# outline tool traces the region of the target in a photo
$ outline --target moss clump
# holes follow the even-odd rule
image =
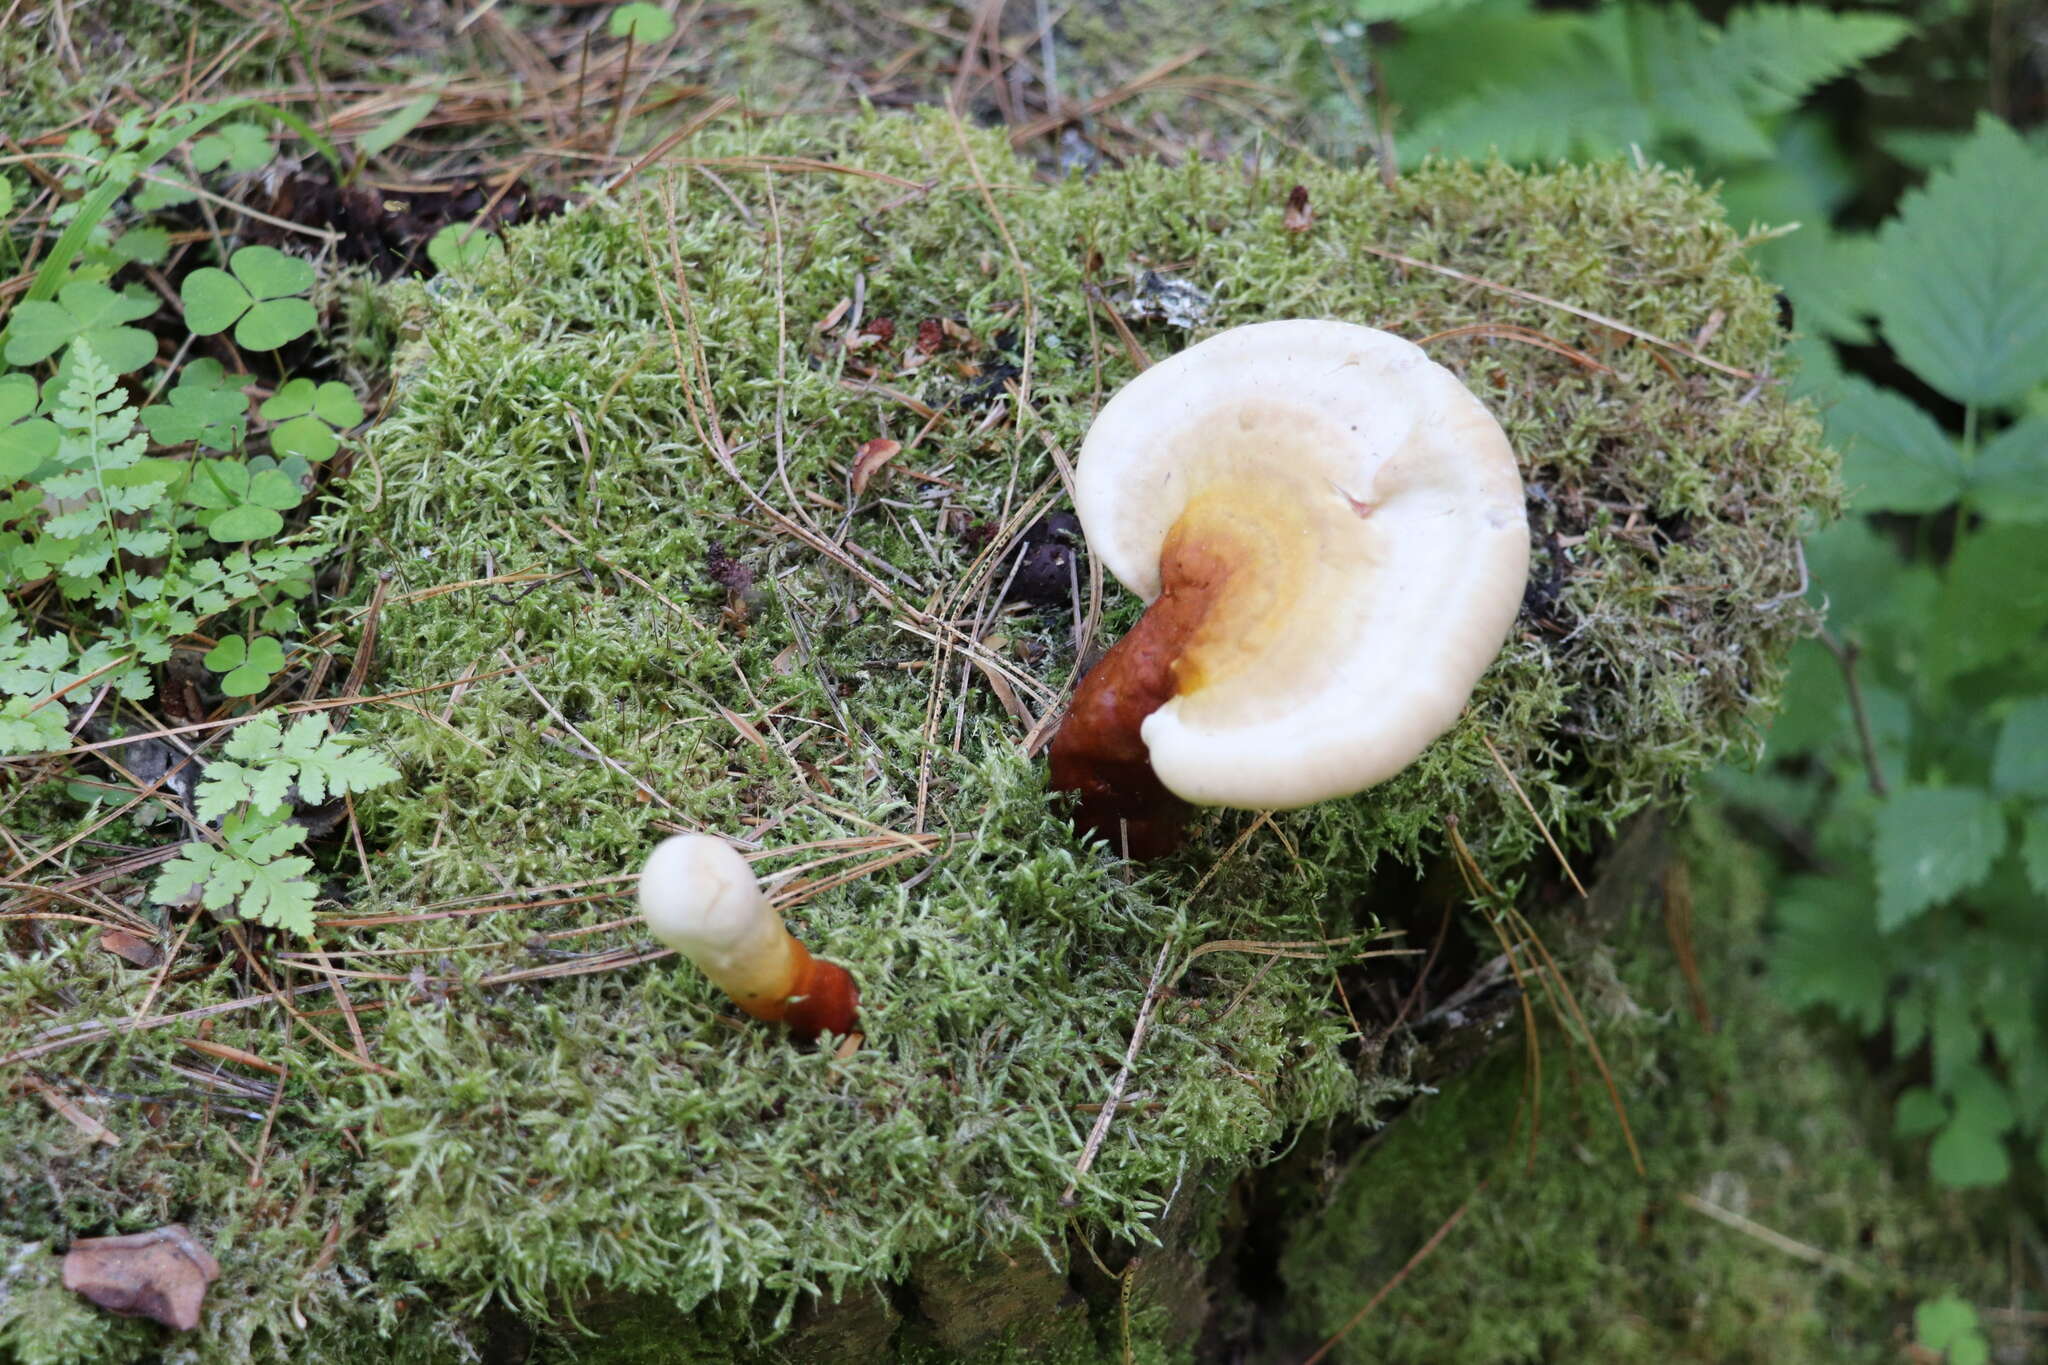
[[[1917,1294],[1956,1285],[1982,1302],[2003,1292],[2002,1253],[1973,1230],[1983,1201],[1937,1200],[1897,1176],[1881,1138],[1886,1114],[1856,1075],[1862,1064],[1812,1035],[1770,995],[1756,947],[1766,900],[1763,858],[1703,817],[1689,838],[1696,902],[1691,934],[1715,1031],[1698,1024],[1652,886],[1637,920],[1614,938],[1615,1005],[1597,1022],[1649,1171],[1638,1180],[1596,1077],[1554,1032],[1545,1036],[1541,1141],[1530,1163],[1523,1056],[1505,1052],[1421,1102],[1355,1163],[1281,1261],[1291,1324],[1307,1342],[1337,1331],[1470,1196],[1468,1213],[1429,1257],[1345,1339],[1331,1359],[1383,1365],[1507,1365],[1554,1360],[1842,1365],[1894,1361]],[[1839,1275],[1714,1221],[1683,1202],[1688,1195],[1729,1210],[1853,1269]]]
[[[259,1247],[281,1292],[217,1295],[204,1341],[348,1358],[418,1346],[482,1351],[488,1301],[538,1320],[614,1300],[649,1308],[613,1336],[717,1355],[880,1278],[904,1284],[898,1350],[947,1354],[935,1266],[996,1245],[1065,1277],[1074,1233],[1143,1243],[1192,1177],[1223,1182],[1311,1120],[1369,1116],[1400,1084],[1359,1055],[1329,959],[1191,952],[1212,939],[1323,940],[1372,930],[1366,887],[1429,855],[1454,814],[1491,873],[1512,881],[1540,844],[1488,743],[1564,841],[1586,848],[1620,815],[1677,790],[1769,701],[1795,620],[1767,603],[1793,589],[1792,540],[1833,488],[1812,420],[1771,385],[1666,358],[1559,310],[1364,253],[1370,242],[1682,338],[1711,327],[1714,358],[1762,374],[1778,352],[1773,304],[1706,195],[1678,176],[1611,165],[1532,176],[1499,167],[1432,167],[1396,185],[1308,164],[1262,177],[1200,164],[1036,186],[993,139],[929,118],[799,124],[701,137],[671,190],[587,208],[511,236],[502,262],[390,295],[404,332],[396,396],[329,527],[391,582],[375,649],[386,689],[448,687],[357,711],[402,763],[407,782],[359,805],[373,873],[317,945],[344,971],[378,1071],[349,1066],[294,1022],[257,1011],[220,1017],[213,1036],[289,1065],[291,1082],[261,1160],[191,1110],[117,1156],[86,1152],[61,1204],[21,1173],[6,1229],[22,1240],[131,1227],[168,1206],[216,1246]],[[1460,726],[1404,776],[1365,796],[1274,819],[1215,814],[1176,862],[1137,872],[1078,839],[1053,809],[991,674],[1032,719],[1047,714],[1076,666],[1072,613],[1000,606],[1016,530],[1061,499],[1055,465],[1133,364],[1087,293],[1165,267],[1214,297],[1213,327],[1302,314],[1354,318],[1422,338],[1492,404],[1525,460],[1540,553],[1530,610]],[[616,880],[666,828],[740,833],[816,880],[794,927],[861,980],[867,1045],[841,1058],[735,1022],[694,973],[626,962],[642,947]],[[1061,1199],[1159,965],[1172,983],[1132,1069],[1123,1110],[1070,1206]],[[121,1011],[136,985],[82,952],[51,968],[72,994],[37,989],[52,1025]],[[110,1087],[181,1055],[165,1030],[124,1035],[99,1060]],[[885,434],[906,444],[894,472],[856,499],[846,481],[856,447]],[[817,325],[853,297],[896,338],[852,352]],[[954,319],[972,338],[903,373],[906,344],[922,319]],[[185,1009],[245,992],[223,964],[156,1006]],[[1055,1334],[1119,1356],[1115,1310]],[[30,1112],[7,1126],[51,1149],[78,1142],[55,1118]],[[1538,327],[1600,366],[1468,327]],[[1280,202],[1299,180],[1318,215],[1308,234],[1283,231]],[[979,669],[927,639],[949,630],[985,637]],[[1138,604],[1109,585],[1101,639],[1128,626]],[[287,985],[328,981],[310,963],[276,960]],[[706,448],[713,421],[735,451],[730,472]],[[1154,354],[1191,338],[1141,328]]]

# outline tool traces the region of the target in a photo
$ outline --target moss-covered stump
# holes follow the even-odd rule
[[[1360,1365],[1511,1365],[1559,1359],[1642,1365],[1689,1360],[1724,1365],[1873,1365],[1900,1360],[1917,1296],[1941,1284],[1979,1302],[1995,1300],[2006,1284],[2002,1235],[1986,1238],[1978,1221],[1995,1200],[1930,1196],[1921,1179],[1901,1179],[1884,1139],[1888,1110],[1864,1078],[1864,1060],[1800,1025],[1763,978],[1759,930],[1766,907],[1766,859],[1712,819],[1696,817],[1682,833],[1683,864],[1671,879],[1640,884],[1607,931],[1597,959],[1607,988],[1589,1005],[1648,1171],[1639,1179],[1591,1064],[1552,1027],[1542,1030],[1538,1081],[1520,1049],[1508,1049],[1417,1103],[1376,1142],[1333,1171],[1275,1243],[1279,1295],[1251,1361],[1296,1362],[1349,1321],[1455,1213],[1463,1216],[1392,1294],[1349,1331],[1328,1359]]]
[[[1153,167],[1041,186],[991,138],[929,116],[702,135],[671,182],[513,234],[498,260],[389,297],[401,336],[396,393],[330,526],[387,585],[376,625],[379,701],[355,712],[404,767],[405,783],[358,804],[373,874],[321,928],[315,959],[273,957],[284,984],[323,988],[342,969],[351,1001],[298,1024],[257,1010],[217,1017],[211,1037],[289,1067],[289,1095],[262,1139],[181,1107],[119,1149],[89,1149],[53,1114],[10,1114],[10,1149],[64,1165],[51,1191],[10,1168],[5,1228],[18,1245],[146,1226],[174,1210],[222,1259],[200,1354],[628,1359],[817,1358],[1184,1357],[1205,1311],[1199,1284],[1234,1179],[1311,1125],[1370,1124],[1408,1085],[1387,1035],[1415,973],[1403,957],[1362,960],[1385,916],[1436,923],[1449,898],[1423,879],[1452,818],[1484,874],[1509,891],[1555,876],[1529,805],[1575,859],[1738,739],[1772,697],[1796,620],[1796,534],[1833,488],[1814,422],[1775,385],[1776,309],[1708,195],[1662,170],[1432,167],[1395,185],[1328,168]],[[1290,315],[1350,318],[1418,338],[1493,406],[1523,459],[1537,559],[1522,621],[1461,722],[1403,776],[1363,796],[1277,817],[1212,812],[1173,861],[1140,870],[1079,839],[1047,798],[1032,748],[1086,655],[1129,625],[1140,605],[1029,530],[1065,504],[1059,475],[1100,401],[1138,365],[1219,327]],[[710,828],[758,845],[807,944],[850,967],[863,987],[863,1043],[806,1049],[737,1017],[699,976],[652,952],[630,914],[625,877],[664,830]],[[156,1329],[62,1315],[43,1252],[6,1271],[47,1313],[0,1312],[0,1351],[63,1360],[73,1333],[104,1360],[145,1355]],[[84,947],[52,967],[51,1025],[121,1012],[132,987]],[[185,1054],[162,1029],[124,1035],[101,1067],[105,1087]],[[192,1009],[245,993],[227,964],[169,987],[157,1010]],[[1190,331],[1156,320],[1150,270],[1186,284],[1207,310]],[[854,487],[857,453],[886,438],[903,449]],[[1315,221],[1289,232],[1281,205],[1298,182]],[[375,1071],[337,1056],[358,1024]]]

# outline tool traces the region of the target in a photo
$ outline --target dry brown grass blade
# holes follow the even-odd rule
[[[1499,770],[1508,782],[1524,808],[1535,823],[1545,842],[1557,859],[1565,874],[1582,899],[1588,896],[1587,891],[1518,780],[1504,761],[1490,738],[1482,730],[1480,737]]]
[[[19,1082],[32,1090],[56,1113],[70,1123],[90,1142],[111,1146],[119,1146],[122,1139],[98,1120],[86,1112],[67,1096],[40,1077],[30,1074],[22,1077]]]
[[[1427,347],[1433,342],[1471,336],[1486,339],[1503,339],[1520,341],[1568,358],[1590,370],[1611,375],[1618,373],[1592,356],[1538,330],[1514,324],[1496,323],[1479,323],[1437,332],[1417,340],[1417,346]]]
[[[678,145],[740,104],[736,97],[728,95],[717,99],[694,115],[680,127],[665,137],[606,186],[607,191],[615,190],[645,171]]]
[[[1696,1019],[1705,1032],[1715,1032],[1715,1024],[1694,950],[1692,933],[1693,913],[1693,895],[1689,867],[1683,859],[1673,860],[1664,877],[1662,898],[1666,931],[1686,986],[1689,1003]]]
[[[1715,371],[1748,381],[1758,381],[1759,375],[1708,358],[1691,347],[1656,336],[1614,318],[1479,276],[1362,242],[1357,248],[1373,255],[1410,267],[1438,274],[1545,307],[1553,308],[1612,329],[1655,347],[1667,349]]]
[[[1548,992],[1553,992],[1552,1009],[1562,1017],[1570,1016],[1604,1084],[1638,1177],[1648,1174],[1616,1082],[1597,1039],[1569,983],[1533,925],[1512,904],[1506,904],[1486,879],[1458,830],[1454,818],[1445,823],[1460,858],[1490,897],[1501,904],[1501,912],[1515,932],[1538,954],[1543,968],[1542,979]],[[1558,1009],[1557,1000],[1562,999],[1563,1009]]]
[[[1532,1003],[1533,996],[1514,945],[1497,916],[1486,915],[1486,921],[1500,943],[1509,968],[1515,979],[1524,1026],[1525,1054],[1524,1096],[1530,1118],[1529,1144],[1524,1170],[1533,1170],[1540,1139],[1543,1090],[1541,1045]],[[1455,816],[1446,818],[1446,826],[1453,845],[1454,859],[1470,899],[1476,905],[1495,893],[1458,830]]]
[[[72,1047],[101,1041],[126,1033],[148,1031],[178,1023],[214,1017],[275,1002],[276,998],[270,991],[170,1014],[139,1017],[106,1024],[66,1026],[46,1032],[38,1042],[0,1057],[0,1068]],[[329,983],[322,981],[288,989],[285,994],[292,997],[330,989]]]
[[[1198,46],[1161,61],[1122,86],[1088,101],[1078,110],[1055,111],[1016,128],[1009,134],[1012,146],[1020,146],[1077,119],[1098,115],[1160,83],[1174,72],[1205,55],[1209,49],[1205,46]]]

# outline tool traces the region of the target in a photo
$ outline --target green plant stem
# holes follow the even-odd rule
[[[125,565],[105,483],[101,457],[104,444],[101,430],[103,417],[94,407],[92,425],[89,432],[96,487],[99,494],[103,522],[107,536],[111,563],[120,584],[120,604],[124,625],[131,642],[135,637],[130,588],[126,578]]]
[[[1882,772],[1867,711],[1855,667],[1861,652],[1861,644],[1852,637],[1845,642],[1823,627],[1819,638],[1840,663],[1872,794],[1882,799],[1888,796],[1888,786]]]

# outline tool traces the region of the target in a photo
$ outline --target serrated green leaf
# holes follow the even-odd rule
[[[198,198],[197,190],[167,167],[159,165],[151,169],[144,178],[145,183],[130,196],[131,207],[139,214],[147,214],[192,202]]]
[[[1793,109],[1810,91],[1897,45],[1912,32],[1911,25],[1895,17],[1868,13],[1842,13],[1807,5],[1754,5],[1734,11],[1727,20],[1712,60],[1715,70],[1738,75],[1744,108],[1754,114],[1777,114]]]
[[[170,242],[168,229],[140,227],[127,230],[114,242],[112,248],[115,254],[123,259],[140,264],[160,265],[168,256]]]
[[[270,435],[272,450],[288,456],[294,456],[316,463],[331,457],[339,447],[339,441],[334,432],[316,416],[308,415],[290,419],[273,429]]]
[[[153,883],[151,897],[160,903],[174,903],[197,889],[205,906],[216,911],[233,905],[241,917],[304,934],[313,933],[314,887],[303,879],[312,869],[312,861],[302,856],[283,856],[283,852],[304,838],[304,828],[291,823],[271,824],[231,815],[221,823],[224,849],[201,843],[186,844]]]
[[[214,267],[200,267],[186,276],[180,287],[187,327],[196,335],[214,335],[234,324],[255,302],[249,291],[229,273]]]
[[[1921,652],[1921,669],[1930,683],[1938,684],[2037,648],[2041,631],[2048,626],[2048,539],[2032,527],[1989,524],[1967,535],[1944,568],[1940,592],[1929,615]]]
[[[307,292],[315,281],[315,271],[309,262],[269,246],[249,246],[238,249],[230,258],[229,268],[256,300],[274,300]]]
[[[61,703],[47,703],[38,707],[35,698],[18,696],[0,704],[0,756],[35,754],[59,751],[70,747],[69,714]]]
[[[1986,114],[1951,165],[1903,200],[1898,214],[1881,229],[1877,279],[1880,324],[1887,340],[1914,372],[1957,402],[1998,407],[2014,402],[2048,375],[2048,231],[2048,158],[2030,148],[2005,124]]]
[[[317,311],[309,301],[302,298],[277,298],[259,302],[249,309],[236,326],[235,338],[238,345],[249,350],[273,350],[314,330],[318,321]]]
[[[1877,811],[1874,854],[1879,888],[1877,915],[1881,930],[1891,933],[1929,909],[1983,882],[2006,845],[2008,832],[2002,810],[1989,793],[1973,788],[1912,787],[1894,793]]]
[[[1393,49],[1387,63],[1395,87],[1407,98],[1420,88],[1427,107],[1403,147],[1477,156],[1496,146],[1508,160],[1540,160],[1572,154],[1607,154],[1650,144],[1660,135],[1681,139],[1725,160],[1762,160],[1774,151],[1762,120],[1791,109],[1806,91],[1898,41],[1908,28],[1885,16],[1831,14],[1805,6],[1756,6],[1738,11],[1720,29],[1705,22],[1690,5],[1596,7],[1565,27],[1531,30],[1526,17],[1489,6],[1443,19],[1431,14],[1418,24],[1425,31]],[[1442,83],[1449,94],[1431,101],[1425,83],[1404,75],[1414,54],[1425,72],[1438,68],[1437,42],[1461,58],[1470,73]],[[1542,52],[1493,43],[1487,29],[1531,31],[1542,39]],[[1456,52],[1460,39],[1472,39],[1462,55]]]
[[[1877,248],[1873,237],[1828,232],[1824,219],[1792,234],[1760,243],[1752,252],[1763,271],[1780,285],[1793,302],[1794,324],[1802,334],[1828,336],[1853,345],[1867,344],[1873,337],[1865,318],[1875,310],[1871,276]]]
[[[1923,1137],[1934,1133],[1949,1121],[1950,1113],[1948,1106],[1928,1088],[1915,1086],[1901,1092],[1895,1104],[1893,1130],[1895,1137],[1907,1140]]]
[[[2003,795],[2048,797],[2048,696],[2037,696],[2020,701],[2004,718],[1994,751],[1992,769],[1992,787]]]
[[[2048,522],[2048,415],[2030,417],[2009,427],[1987,443],[1969,469],[1969,506],[1989,520],[2032,523]]]
[[[296,783],[300,802],[314,805],[347,793],[359,793],[395,779],[398,773],[375,751],[330,732],[326,718],[317,714],[302,715],[283,728],[274,713],[265,713],[240,727],[223,750],[224,757],[209,765],[198,795],[202,815],[224,811],[248,802],[256,812],[283,812],[288,789]]]
[[[1843,478],[1853,506],[1859,511],[1936,512],[1963,496],[1967,474],[1956,446],[1926,412],[1893,390],[1879,389],[1860,378],[1848,380],[1839,399],[1825,416],[1829,441],[1844,450]]]
[[[2031,809],[2022,820],[2021,857],[2030,885],[2038,895],[2048,899],[2048,805]]]
[[[1890,946],[1878,934],[1871,887],[1843,878],[1798,877],[1788,881],[1775,900],[1768,962],[1772,980],[1781,998],[1794,1010],[1818,1006],[1830,1007],[1867,1034],[1884,1024],[1893,971]]]
[[[415,129],[434,109],[440,98],[440,91],[436,89],[417,96],[402,106],[357,140],[358,148],[365,157],[379,155]]]

